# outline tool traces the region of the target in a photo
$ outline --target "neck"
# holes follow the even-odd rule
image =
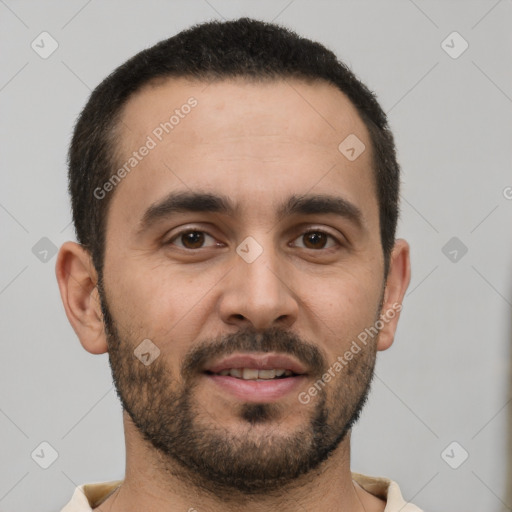
[[[124,413],[126,444],[126,476],[121,486],[104,502],[96,509],[101,512],[133,512],[143,510],[147,512],[168,512],[179,510],[194,512],[205,510],[216,512],[232,512],[239,511],[242,502],[246,512],[261,512],[269,510],[280,510],[280,512],[295,512],[299,509],[304,512],[311,512],[321,510],[325,512],[384,512],[385,503],[363,489],[352,480],[350,469],[350,432],[328,459],[316,469],[300,477],[280,490],[272,493],[247,495],[233,490],[229,495],[225,492],[213,492],[211,486],[201,485],[199,478],[183,469],[177,462],[168,460],[149,443],[141,439],[136,429]]]

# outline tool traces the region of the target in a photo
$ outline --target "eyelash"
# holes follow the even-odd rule
[[[206,231],[201,229],[187,228],[175,234],[172,238],[167,241],[164,245],[174,245],[172,241],[179,240],[182,235],[189,233],[203,233],[213,239],[215,238]],[[335,242],[336,246],[342,246],[341,242],[333,235],[327,231],[322,229],[316,228],[311,228],[301,233],[301,234],[293,240],[303,237],[308,234],[313,233],[319,233],[325,235]],[[192,249],[184,247],[178,246],[181,249],[188,251],[195,251],[210,248],[215,246],[205,247],[201,247],[197,249]],[[319,251],[332,249],[335,247],[331,246],[318,249],[309,249],[312,251],[319,252]],[[308,249],[310,248],[304,247],[300,247],[304,249]]]

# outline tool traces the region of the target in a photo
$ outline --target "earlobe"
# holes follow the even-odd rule
[[[95,354],[101,354],[107,352],[107,345],[97,285],[97,275],[89,252],[80,245],[74,242],[66,242],[60,247],[55,269],[61,297],[67,317],[84,348],[89,352]]]
[[[384,299],[381,314],[381,319],[383,326],[380,331],[377,346],[377,350],[387,350],[393,343],[404,296],[410,282],[410,255],[409,244],[403,239],[396,240],[391,256],[389,268],[384,295]]]

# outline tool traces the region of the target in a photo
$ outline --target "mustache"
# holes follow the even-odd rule
[[[184,358],[181,371],[183,379],[187,379],[201,372],[203,367],[211,360],[237,352],[251,353],[260,352],[274,352],[286,354],[294,357],[306,367],[309,374],[320,376],[327,366],[323,354],[317,346],[310,342],[301,339],[297,334],[274,327],[264,330],[258,330],[248,327],[233,333],[223,335],[216,339],[203,341],[193,348]]]

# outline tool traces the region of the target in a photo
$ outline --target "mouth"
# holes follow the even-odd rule
[[[223,394],[227,393],[237,399],[246,402],[272,402],[283,398],[299,387],[306,379],[306,369],[296,360],[286,355],[276,354],[236,354],[214,363],[205,369],[203,373],[214,386],[216,390]]]
[[[289,370],[281,368],[279,369],[268,369],[246,368],[232,368],[228,369],[225,369],[217,373],[212,372],[207,370],[205,373],[209,375],[230,376],[239,379],[261,381],[266,381],[291,377],[299,375]]]

